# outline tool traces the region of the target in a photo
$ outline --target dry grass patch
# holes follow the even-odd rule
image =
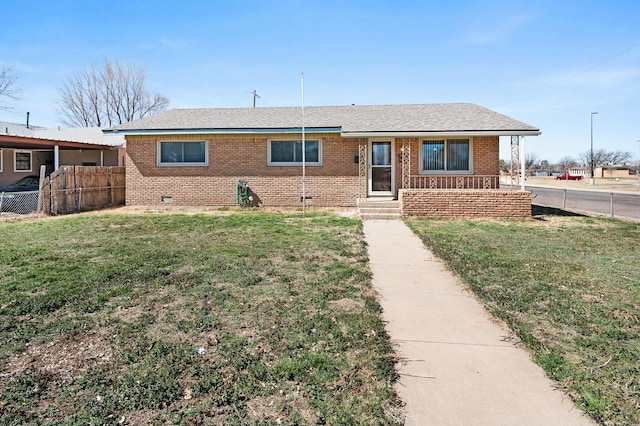
[[[305,218],[289,214],[248,211],[217,214],[91,214],[60,219],[6,224],[0,228],[0,260],[9,270],[0,277],[0,392],[5,396],[0,403],[0,423],[135,424],[319,424],[398,424],[399,401],[392,388],[396,377],[392,349],[371,290],[371,280],[360,222],[317,212]]]

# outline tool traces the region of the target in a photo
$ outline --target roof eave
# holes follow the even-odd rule
[[[456,131],[373,131],[342,131],[341,136],[345,138],[368,138],[391,137],[439,137],[446,136],[450,137],[489,136],[540,136],[541,130],[521,130],[515,129],[513,130],[478,130]]]
[[[196,134],[263,134],[302,133],[302,127],[295,127],[293,128],[234,128],[230,129],[210,128],[176,129],[104,129],[103,132],[111,134],[116,133],[126,135],[148,135],[152,134],[173,135]],[[341,127],[305,127],[305,133],[341,133]]]

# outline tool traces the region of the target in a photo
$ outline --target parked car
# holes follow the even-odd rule
[[[556,176],[556,180],[582,180],[584,176],[580,175],[572,175],[568,173],[564,173]]]
[[[4,212],[21,214],[25,214],[33,212],[37,210],[38,204],[39,176],[26,176],[8,185],[0,186],[0,213]]]
[[[16,181],[8,185],[0,186],[0,192],[14,192],[39,191],[39,177],[36,175],[32,175],[23,177]]]

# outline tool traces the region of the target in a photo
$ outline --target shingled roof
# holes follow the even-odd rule
[[[451,103],[447,104],[317,106],[304,107],[306,129],[340,132],[345,137],[351,136],[355,137],[379,135],[422,135],[438,133],[500,134],[509,135],[537,135],[541,133],[537,128],[486,108],[471,103]],[[189,133],[198,132],[217,133],[282,131],[301,132],[301,107],[262,107],[255,108],[174,109],[107,129],[104,132],[121,132],[127,134],[150,133]]]

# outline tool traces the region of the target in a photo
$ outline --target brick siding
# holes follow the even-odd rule
[[[402,213],[405,216],[443,218],[526,218],[531,217],[531,193],[527,191],[509,190],[452,190],[403,189],[398,192]]]
[[[287,140],[301,139],[301,135],[281,134],[259,135],[203,135],[141,136],[127,135],[127,205],[162,205],[162,197],[171,197],[171,204],[179,206],[231,206],[236,204],[236,189],[239,178],[247,181],[255,203],[265,206],[301,206],[302,183],[300,166],[267,166],[268,139]],[[354,164],[354,157],[358,155],[359,139],[342,139],[339,134],[305,134],[308,140],[322,139],[322,166],[306,166],[306,195],[312,198],[310,204],[316,206],[355,206],[359,195],[358,188],[362,183],[358,176],[358,164]],[[191,166],[187,167],[157,166],[157,141],[208,141],[208,166]]]
[[[236,191],[239,178],[247,181],[256,205],[280,207],[295,207],[301,205],[302,183],[300,166],[268,166],[267,161],[268,140],[300,140],[301,134],[234,135],[194,134],[190,135],[127,135],[126,170],[126,204],[152,206],[166,203],[177,206],[236,206]],[[306,192],[312,206],[355,207],[366,186],[366,179],[359,177],[359,166],[353,160],[359,154],[359,145],[368,143],[364,138],[346,139],[335,133],[309,134],[305,136],[309,140],[322,139],[322,165],[306,167]],[[404,197],[405,214],[450,217],[487,217],[522,217],[530,214],[530,197],[519,198],[514,195],[506,198],[502,192],[484,191],[464,192],[476,200],[472,203],[455,191],[405,192]],[[158,141],[208,141],[208,166],[157,166],[157,147]],[[474,137],[473,142],[474,174],[493,175],[498,173],[498,137]],[[420,138],[407,138],[407,142],[411,144],[411,174],[418,174],[419,166]],[[396,161],[396,187],[401,187],[401,164]],[[396,138],[396,158],[400,151],[403,138]],[[450,206],[459,206],[452,210]]]

